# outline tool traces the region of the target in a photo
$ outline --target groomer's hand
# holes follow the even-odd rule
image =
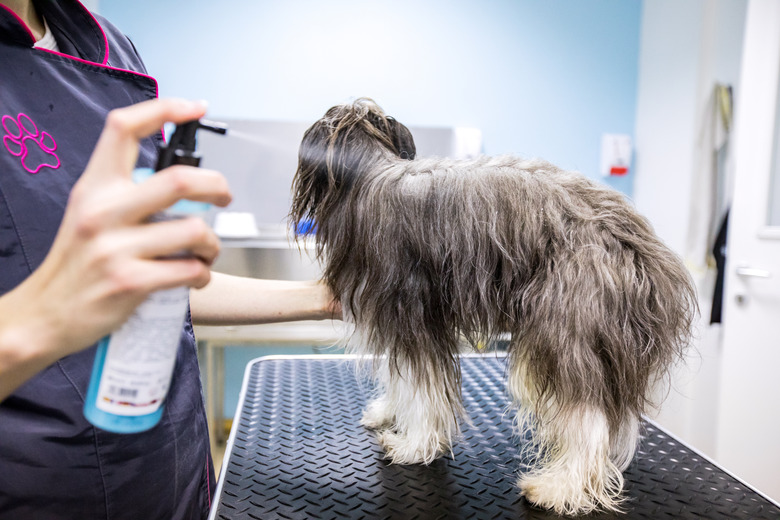
[[[130,177],[138,156],[140,140],[159,130],[165,122],[181,123],[202,117],[206,111],[203,103],[169,99],[149,101],[111,112],[85,172],[72,190],[62,223],[50,252],[40,267],[15,289],[0,298],[0,401],[22,382],[61,357],[86,347],[117,328],[152,291],[177,286],[203,287],[210,279],[209,267],[219,252],[219,240],[201,219],[194,218],[154,223],[144,222],[149,216],[170,206],[180,199],[198,200],[225,207],[232,199],[226,181],[218,172],[184,166],[174,166],[160,172],[142,184],[134,184]],[[192,251],[194,258],[159,259],[182,250]]]

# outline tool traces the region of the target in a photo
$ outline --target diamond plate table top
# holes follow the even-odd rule
[[[428,465],[388,465],[373,433],[358,424],[372,389],[371,383],[356,378],[354,360],[347,356],[275,356],[257,359],[248,365],[210,519],[426,519],[554,519],[560,516],[533,507],[520,496],[515,484],[522,467],[521,448],[525,440],[514,433],[504,381],[504,357],[494,355],[462,357],[463,399],[472,424],[463,424],[463,437],[453,448],[453,453]],[[624,474],[626,503],[624,514],[596,512],[580,519],[780,519],[778,506],[647,420],[637,455]]]

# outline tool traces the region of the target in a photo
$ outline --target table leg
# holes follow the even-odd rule
[[[215,427],[217,432],[217,439],[220,443],[225,441],[224,422],[224,377],[225,365],[224,361],[225,353],[225,347],[219,346],[215,354],[216,358],[216,398],[214,402]]]
[[[215,422],[215,395],[214,347],[210,341],[205,341],[205,348],[206,382],[206,412],[207,424],[209,432],[210,447],[213,454],[215,450],[217,441],[217,430]]]

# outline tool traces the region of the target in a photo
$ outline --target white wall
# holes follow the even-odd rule
[[[738,90],[739,70],[747,0],[652,0],[643,3],[636,127],[636,177],[634,187],[634,198],[638,209],[649,218],[661,237],[681,256],[685,253],[691,209],[692,187],[700,144],[699,140],[706,103],[716,82],[731,84]],[[695,351],[687,364],[675,374],[672,389],[657,418],[658,422],[682,439],[710,456],[717,457],[715,450],[718,376],[720,355],[720,332],[718,326],[708,327],[710,304],[709,297],[701,300],[702,322]]]

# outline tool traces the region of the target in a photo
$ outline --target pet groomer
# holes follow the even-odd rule
[[[137,166],[152,166],[162,139],[159,130],[167,120],[177,123],[200,118],[206,112],[203,104],[176,100],[156,100],[156,82],[148,76],[131,42],[102,18],[94,17],[76,0],[0,0],[0,110],[2,141],[0,155],[0,519],[202,519],[208,514],[214,479],[192,327],[189,318],[182,331],[174,375],[161,423],[147,432],[129,435],[112,434],[92,427],[81,412],[95,352],[89,345],[121,324],[150,291],[180,285],[195,287],[191,299],[192,321],[213,324],[329,318],[334,311],[329,294],[320,284],[248,280],[208,272],[219,248],[217,237],[197,218],[145,225],[145,218],[184,197],[225,206],[231,198],[224,178],[215,172],[179,166],[162,171],[144,184],[133,185],[129,173]],[[182,248],[193,252],[193,259],[155,260]]]

